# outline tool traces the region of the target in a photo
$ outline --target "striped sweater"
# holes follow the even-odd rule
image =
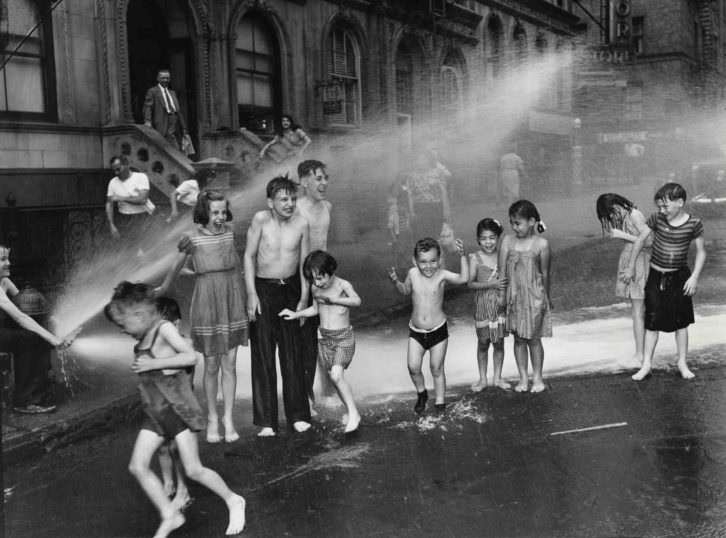
[[[679,269],[687,266],[688,253],[691,241],[703,235],[703,225],[701,219],[690,215],[684,223],[678,226],[673,226],[669,224],[665,215],[656,212],[648,217],[647,224],[653,231],[654,236],[651,257],[651,263],[664,270]]]

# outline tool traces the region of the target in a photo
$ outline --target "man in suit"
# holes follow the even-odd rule
[[[144,102],[143,109],[144,125],[155,128],[170,144],[180,150],[182,136],[188,133],[176,93],[168,87],[170,80],[170,71],[166,69],[160,69],[157,75],[158,84],[147,91]]]

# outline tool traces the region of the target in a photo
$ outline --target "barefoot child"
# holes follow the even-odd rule
[[[472,390],[479,392],[488,386],[487,375],[488,348],[491,343],[493,349],[492,360],[494,371],[492,385],[505,390],[510,388],[509,384],[501,379],[504,351],[505,322],[506,318],[505,301],[507,281],[497,268],[499,239],[503,230],[499,221],[486,217],[477,224],[477,239],[480,250],[469,255],[469,275],[468,288],[476,290],[475,299],[475,326],[478,343],[477,350],[477,358],[480,380],[471,386]]]
[[[279,315],[288,321],[306,317],[320,316],[318,347],[318,356],[320,364],[325,367],[347,411],[347,422],[344,433],[356,431],[360,421],[360,415],[357,409],[350,386],[344,377],[344,371],[350,364],[355,351],[355,341],[349,318],[349,308],[360,306],[361,300],[349,282],[335,275],[337,261],[327,252],[317,250],[312,252],[306,257],[303,268],[305,276],[312,283],[313,305],[305,309],[295,312],[289,309],[282,310]]]
[[[444,289],[446,284],[465,284],[469,279],[469,270],[463,245],[460,239],[455,240],[461,259],[461,272],[458,274],[441,268],[441,248],[435,239],[428,237],[417,241],[414,250],[414,266],[409,270],[404,282],[400,281],[393,267],[389,275],[399,293],[412,296],[413,311],[409,326],[407,362],[410,375],[418,394],[414,409],[415,413],[422,413],[425,409],[428,396],[422,371],[423,355],[428,351],[435,392],[435,409],[442,412],[445,408],[445,380],[444,363],[448,340],[447,318],[443,311]]]
[[[241,262],[236,250],[232,227],[227,223],[232,220],[228,199],[219,191],[205,191],[199,195],[192,219],[199,225],[194,232],[183,236],[177,247],[179,251],[169,272],[160,287],[155,290],[157,295],[164,295],[179,272],[191,256],[195,274],[195,284],[191,304],[191,332],[194,349],[204,355],[204,389],[207,406],[207,425],[206,440],[210,443],[217,443],[221,441],[217,408],[218,384],[221,370],[223,409],[224,440],[231,443],[239,439],[233,420],[233,410],[236,388],[236,359],[238,346],[248,344],[248,321],[245,308],[245,289]]]
[[[706,259],[702,220],[683,211],[687,193],[679,183],[667,183],[656,192],[655,197],[658,212],[647,219],[647,226],[641,233],[634,245],[627,268],[622,277],[627,284],[635,278],[638,255],[652,234],[653,242],[650,269],[645,287],[645,323],[644,356],[642,367],[632,376],[633,380],[640,381],[650,374],[659,332],[674,332],[678,351],[677,367],[685,380],[695,376],[686,363],[688,340],[688,325],[694,322],[692,298],[697,289],[698,280]],[[692,241],[696,247],[696,257],[693,272],[688,268],[688,251]]]
[[[129,467],[144,491],[160,513],[161,523],[154,538],[163,538],[184,524],[185,520],[178,507],[169,500],[159,479],[150,467],[150,459],[166,440],[175,440],[187,476],[207,487],[226,502],[229,512],[229,522],[226,535],[241,533],[245,525],[245,500],[230,490],[220,476],[214,471],[203,466],[199,458],[196,433],[204,428],[202,411],[192,392],[185,368],[194,365],[196,358],[192,348],[179,333],[174,325],[159,315],[151,288],[143,283],[122,282],[115,289],[108,310],[110,317],[138,342],[134,349],[135,359],[131,370],[139,374],[139,390],[146,419],[136,440]]]
[[[520,379],[514,390],[525,393],[529,388],[528,369],[528,357],[532,364],[533,382],[530,391],[534,393],[546,390],[542,375],[544,354],[541,338],[551,336],[550,302],[549,298],[550,278],[550,251],[548,241],[534,232],[544,233],[545,227],[534,204],[526,200],[518,200],[509,207],[509,218],[514,234],[507,234],[502,241],[499,254],[499,267],[504,267],[508,285],[506,299],[506,329],[515,335],[514,351]]]
[[[642,365],[644,350],[644,291],[650,259],[650,242],[641,250],[636,259],[634,279],[626,283],[622,277],[629,264],[634,244],[640,235],[648,228],[644,216],[631,201],[617,194],[607,193],[598,197],[596,204],[596,212],[604,233],[609,233],[611,238],[619,239],[625,242],[618,264],[618,274],[615,290],[615,296],[630,299],[637,364]]]
[[[311,428],[309,403],[307,397],[303,361],[300,351],[303,337],[299,321],[287,321],[277,316],[282,309],[301,310],[308,306],[309,287],[303,273],[303,262],[309,251],[309,224],[305,218],[296,213],[297,185],[286,177],[279,176],[269,182],[266,189],[268,209],[255,213],[247,233],[247,242],[244,256],[245,278],[248,299],[247,310],[251,324],[251,367],[253,402],[253,423],[261,428],[257,436],[267,437],[276,435],[278,427],[276,352],[278,348],[287,423],[299,434]]]

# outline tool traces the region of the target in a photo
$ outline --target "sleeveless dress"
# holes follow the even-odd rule
[[[476,290],[474,301],[475,301],[475,326],[477,329],[484,328],[488,328],[488,338],[493,343],[498,343],[505,335],[506,312],[505,291],[490,288]],[[482,282],[489,281],[497,278],[499,272],[497,268],[493,268],[485,264],[485,263],[478,252],[473,254],[477,263],[477,267],[476,282]]]
[[[644,246],[636,259],[635,269],[635,273],[633,278],[630,282],[626,283],[621,280],[622,275],[628,267],[634,244],[630,242],[626,242],[618,262],[618,274],[615,289],[615,296],[630,299],[644,299],[644,290],[649,271],[650,259],[650,246]],[[629,213],[623,220],[623,227],[622,231],[631,235],[638,236],[639,232],[633,223]]]
[[[192,390],[189,375],[186,370],[180,369],[170,376],[165,374],[160,370],[156,370],[140,373],[138,386],[145,415],[147,428],[165,437],[173,439],[181,429],[177,426],[181,422],[192,432],[201,431],[205,425],[204,419],[201,408]],[[161,321],[150,330],[154,332],[149,348],[142,348],[137,344],[134,348],[135,357],[145,354],[155,358],[151,350],[156,340],[160,326],[169,321]]]
[[[230,226],[226,225],[223,233],[214,234],[200,225],[195,234],[184,236],[178,246],[180,251],[191,255],[196,277],[191,304],[191,331],[194,348],[206,356],[226,353],[240,345],[248,345],[248,321],[246,311],[246,294],[241,264],[234,243],[234,237]]]
[[[506,301],[507,306],[506,329],[520,338],[527,339],[552,336],[551,319],[548,299],[544,285],[542,274],[539,268],[540,260],[539,252],[535,251],[530,248],[526,251],[509,250],[506,262],[506,274],[509,280]]]

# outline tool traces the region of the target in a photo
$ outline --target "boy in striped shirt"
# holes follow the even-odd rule
[[[650,375],[653,356],[660,332],[675,332],[678,355],[677,365],[683,379],[692,379],[694,375],[686,364],[688,341],[688,325],[694,322],[692,298],[697,289],[698,280],[706,259],[702,220],[683,211],[687,192],[679,183],[667,183],[657,191],[654,198],[659,211],[647,219],[647,227],[635,242],[628,267],[623,276],[623,280],[628,281],[634,276],[636,257],[652,233],[653,240],[650,269],[645,289],[645,350],[643,363],[639,371],[632,376],[633,380],[639,381]],[[696,245],[696,257],[693,272],[688,268],[688,254],[691,241]]]

